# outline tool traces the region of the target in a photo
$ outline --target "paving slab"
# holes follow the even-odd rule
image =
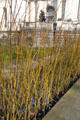
[[[45,120],[80,120],[80,78],[72,87],[59,101],[51,110],[52,111],[48,112],[48,114],[42,119]]]

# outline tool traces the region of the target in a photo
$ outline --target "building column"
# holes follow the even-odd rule
[[[66,0],[62,0],[62,20],[64,20],[65,16],[65,10],[66,4]]]
[[[28,16],[29,24],[31,21],[31,16],[30,18],[31,14],[31,3],[32,2],[28,1],[29,11],[29,15]]]
[[[78,22],[80,22],[80,0],[79,0],[78,9]]]
[[[61,19],[62,17],[62,0],[58,0],[57,9],[58,7],[57,14],[57,19]]]
[[[36,28],[37,16],[37,0],[35,0],[35,28]]]

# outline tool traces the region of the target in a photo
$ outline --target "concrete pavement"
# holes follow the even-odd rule
[[[80,78],[72,87],[60,100],[52,109],[43,119],[44,120],[80,120]]]

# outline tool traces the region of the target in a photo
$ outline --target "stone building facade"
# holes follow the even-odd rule
[[[12,2],[11,4],[10,2],[11,0],[0,0],[0,31],[3,30],[9,30],[11,25],[13,30],[18,28],[20,24],[24,24],[25,21],[27,25],[29,23],[34,23],[35,25],[35,22],[39,24],[39,18],[40,10],[43,10],[45,14],[46,18],[46,20],[50,16],[52,19],[54,15],[55,17],[55,19],[57,23],[57,26],[60,27],[62,23],[63,24],[63,28],[65,29],[71,27],[72,30],[74,25],[75,24],[79,26],[80,20],[80,0],[39,0],[35,1],[33,0],[26,2],[26,0],[17,0],[17,3],[16,0],[12,0]],[[46,9],[48,4],[49,5],[50,5],[54,7],[55,9],[55,11],[48,11],[48,13]]]

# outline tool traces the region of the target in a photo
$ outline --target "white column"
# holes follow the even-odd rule
[[[77,19],[78,10],[78,6],[79,0],[66,0],[66,4],[65,15],[65,19],[67,20],[71,19],[72,21],[76,21]]]
[[[79,0],[78,7],[78,20],[80,23],[80,0]]]
[[[78,21],[78,16],[77,18],[78,12],[79,0],[72,0],[74,1],[73,4],[73,10],[72,17],[73,21]]]
[[[37,20],[37,0],[35,0],[35,23]]]
[[[73,19],[72,18],[73,10],[73,6],[74,0],[66,0],[66,4],[65,13],[65,20]]]
[[[62,17],[62,0],[58,0],[57,9],[58,7],[57,14],[57,19],[61,19]]]
[[[65,17],[65,10],[66,4],[66,0],[62,0],[62,18],[64,21]]]
[[[29,10],[28,19],[30,24],[31,20],[31,16],[30,18],[31,14],[31,3],[32,2],[28,1]]]

